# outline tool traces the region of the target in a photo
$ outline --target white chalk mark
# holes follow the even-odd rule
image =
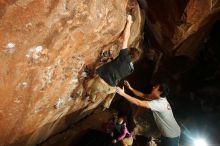
[[[28,84],[27,82],[21,82],[23,83],[19,83],[16,87],[16,90],[24,89],[27,88]]]
[[[15,43],[11,42],[10,42],[4,47],[7,48],[3,51],[6,53],[10,53],[11,54],[15,52],[16,47]]]
[[[15,48],[15,44],[12,42],[11,42],[7,44],[7,48],[10,49]]]
[[[39,56],[40,54],[43,49],[43,47],[42,46],[38,46],[36,47],[30,48],[27,53],[26,56],[26,57],[31,58],[37,59],[41,56]]]
[[[65,102],[63,97],[60,97],[57,102],[55,106],[56,109],[59,109],[64,106]]]

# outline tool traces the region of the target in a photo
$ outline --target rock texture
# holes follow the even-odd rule
[[[0,0],[0,59],[1,63],[0,68],[0,97],[1,101],[0,106],[0,145],[35,145],[64,129],[70,124],[78,121],[89,113],[102,102],[103,99],[93,104],[86,98],[80,96],[76,98],[71,97],[72,92],[76,89],[84,90],[80,86],[86,76],[84,70],[87,65],[95,63],[101,51],[112,49],[115,57],[118,54],[122,40],[120,39],[126,22],[128,0],[122,0],[58,0],[54,1],[50,0]],[[136,2],[132,12],[135,18],[132,29],[130,43],[137,47],[141,34],[141,24],[143,24],[141,17],[141,13]],[[65,118],[69,113],[74,114],[73,118]]]
[[[117,56],[122,42],[121,36],[125,26],[127,13],[131,13],[134,17],[129,45],[140,49],[143,36],[143,23],[146,17],[145,27],[153,34],[151,35],[159,46],[155,51],[145,52],[144,57],[151,60],[156,67],[153,68],[152,75],[159,70],[162,75],[164,68],[157,67],[158,61],[160,65],[161,53],[172,57],[183,55],[188,57],[195,58],[200,50],[200,45],[207,40],[207,36],[215,21],[220,18],[220,2],[217,0],[168,0],[164,1],[144,0],[44,0],[0,0],[0,81],[0,145],[35,145],[44,141],[49,137],[62,131],[70,125],[78,122],[94,111],[104,99],[102,98],[98,101],[92,104],[89,98],[83,96],[84,89],[82,85],[83,81],[88,77],[87,66],[91,66],[95,68],[94,64],[99,60],[100,54],[104,51],[113,50],[113,57]],[[143,131],[144,122],[147,116],[138,119],[134,119],[137,125],[141,121],[139,135],[150,131]],[[76,131],[71,130],[75,135]],[[78,127],[77,132],[81,130]]]
[[[209,32],[213,24],[220,16],[219,12],[220,10],[220,2],[217,0],[171,0],[156,2],[153,0],[147,0],[145,1],[139,0],[144,7],[146,11],[146,23],[153,34],[160,47],[160,49],[167,53],[171,55],[184,55],[188,56],[193,57],[198,53],[201,42],[202,43]]]

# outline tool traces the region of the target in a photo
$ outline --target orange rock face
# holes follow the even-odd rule
[[[54,1],[50,0],[0,0],[0,98],[0,145],[35,145],[45,140],[50,136],[55,134],[61,131],[73,123],[78,121],[93,111],[104,100],[102,99],[93,104],[88,98],[81,96],[83,91],[82,84],[85,78],[85,66],[94,64],[102,50],[106,50],[113,49],[114,58],[118,53],[121,46],[121,35],[125,27],[128,8],[132,8],[132,14],[135,18],[131,31],[130,44],[134,47],[139,48],[142,36],[143,16],[143,12],[136,1],[120,0],[58,0]],[[147,0],[145,9],[146,15],[146,22],[162,49],[166,52],[176,55],[183,55],[194,56],[199,45],[204,39],[212,24],[219,16],[220,2],[217,0],[189,0],[181,1],[167,0],[163,2],[151,0]],[[71,97],[73,91],[79,95],[75,98]]]
[[[58,0],[54,1],[48,0],[15,0],[11,1],[5,0],[0,0],[0,59],[1,63],[0,68],[0,97],[1,101],[0,106],[0,145],[34,145],[44,140],[50,136],[66,128],[71,122],[68,123],[64,117],[71,113],[76,113],[72,120],[72,122],[79,120],[86,115],[87,111],[94,109],[99,103],[90,104],[92,103],[84,97],[72,98],[70,96],[73,90],[81,84],[85,77],[82,73],[86,65],[94,63],[102,50],[107,50],[111,48],[116,55],[119,51],[121,43],[119,38],[125,26],[126,20],[126,14],[127,0],[109,0],[105,1],[95,0]],[[132,32],[131,43],[138,39],[140,35],[140,28],[141,20],[138,6],[137,4],[134,13],[137,16],[134,25],[138,28]]]

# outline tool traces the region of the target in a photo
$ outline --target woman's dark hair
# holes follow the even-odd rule
[[[123,118],[125,122],[127,119],[127,118],[125,114],[123,113],[118,113],[118,118]]]
[[[167,97],[169,93],[169,88],[167,84],[165,83],[159,83],[160,86],[159,91],[161,91],[161,95],[159,96],[163,97]]]

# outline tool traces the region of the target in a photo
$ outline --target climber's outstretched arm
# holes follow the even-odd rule
[[[124,49],[128,48],[128,41],[130,36],[130,32],[131,26],[133,22],[132,20],[132,16],[130,15],[128,15],[127,20],[126,26],[124,32],[124,36],[122,49]]]

